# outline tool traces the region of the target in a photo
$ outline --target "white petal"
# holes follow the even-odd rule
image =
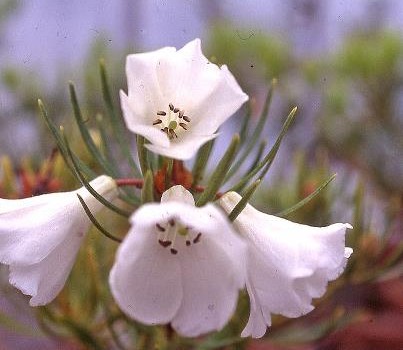
[[[183,298],[180,309],[172,322],[173,328],[180,334],[189,337],[194,337],[212,331],[221,329],[228,321],[235,310],[239,290],[242,286],[237,283],[237,277],[239,272],[234,267],[233,261],[228,258],[223,249],[211,242],[206,238],[202,242],[191,249],[184,249],[180,254],[180,259],[182,275]],[[233,257],[238,260],[241,257]]]
[[[81,237],[74,235],[68,237],[47,256],[39,262],[32,265],[10,265],[10,284],[21,290],[24,294],[32,296],[30,303],[31,306],[38,306],[47,304],[53,300],[62,289],[73,266],[77,254],[81,245],[84,236]],[[82,228],[84,232],[88,230],[88,224]]]
[[[14,200],[0,200],[0,263],[26,265],[37,263],[43,259],[59,244],[69,235],[83,236],[88,228],[89,221],[76,195],[80,194],[91,210],[95,213],[102,208],[102,204],[91,195],[84,187],[77,191],[47,194],[29,198]],[[116,184],[110,177],[100,176],[89,183],[95,190],[106,198],[113,198],[117,196]]]
[[[126,124],[130,130],[145,137],[150,143],[145,146],[153,152],[176,159],[186,160],[191,158],[203,144],[217,136],[216,132],[219,126],[227,119],[248,99],[247,95],[243,92],[226,66],[219,67],[208,61],[201,51],[201,44],[199,39],[195,39],[177,51],[173,48],[166,48],[149,53],[130,55],[127,60],[126,67],[129,89],[128,96],[121,92],[121,104]],[[170,103],[184,111],[191,121],[187,125],[187,132],[179,127],[175,129],[178,137],[171,140],[162,132],[160,127],[151,125],[157,119],[161,119],[163,127],[168,127],[168,119],[157,117],[157,111],[166,111]]]
[[[313,298],[321,297],[324,293],[328,282],[338,277],[345,267],[346,257],[351,250],[345,247],[345,232],[349,224],[336,224],[322,228],[312,227],[295,223],[259,212],[248,204],[244,210],[235,221],[236,227],[249,242],[248,277],[247,289],[251,297],[251,315],[247,326],[242,335],[262,336],[262,316],[268,327],[270,324],[270,313],[281,314],[288,317],[297,317],[309,312],[314,308],[311,304]],[[228,213],[241,198],[238,194],[232,192],[220,198],[220,204]]]
[[[150,113],[143,115],[144,120],[139,119],[139,117],[135,114],[134,110],[134,103],[130,103],[128,96],[122,91],[120,91],[121,106],[127,127],[133,132],[140,135],[144,136],[149,141],[156,146],[164,148],[165,147],[169,147],[170,143],[168,139],[165,134],[161,132],[162,131],[152,125],[153,121],[157,118],[154,116],[157,110],[150,115]]]
[[[234,232],[225,215],[212,205],[196,208],[189,192],[181,186],[175,186],[163,194],[161,204],[147,204],[139,208],[131,218],[132,227],[118,251],[116,261],[110,275],[110,284],[113,295],[121,309],[131,317],[141,322],[149,324],[162,324],[171,322],[174,329],[183,336],[194,336],[222,328],[234,312],[239,289],[245,285],[245,270],[244,266],[245,246],[243,242]],[[172,234],[176,232],[175,238],[170,237],[172,245],[164,248],[158,241],[166,234]],[[187,228],[187,236],[177,232],[183,228]],[[169,251],[174,246],[176,253]]]
[[[126,65],[126,70],[128,85],[128,92],[132,110],[130,115],[124,114],[125,120],[129,127],[138,124],[151,125],[158,110],[166,109],[169,102],[165,102],[161,93],[160,86],[157,74],[157,68],[165,58],[166,56],[176,52],[176,49],[172,47],[166,47],[155,51],[144,53],[134,54],[127,56]]]
[[[0,262],[10,265],[10,282],[26,294],[33,296],[30,303],[34,306],[46,304],[52,300],[62,288],[71,269],[84,236],[88,230],[90,222],[77,197],[79,193],[94,214],[103,207],[84,187],[76,191],[61,193],[55,193],[17,200],[0,200]],[[116,182],[108,176],[101,176],[90,182],[93,189],[110,200],[117,196]]]
[[[192,127],[192,132],[196,135],[205,135],[208,133],[214,133],[222,123],[223,123],[239,109],[248,99],[248,97],[242,90],[235,80],[235,79],[224,64],[221,68],[221,75],[218,84],[211,88],[210,95],[205,99],[200,101],[200,103],[194,106],[190,113],[199,116],[198,120]]]
[[[192,158],[200,147],[204,144],[210,140],[215,138],[218,134],[213,134],[205,136],[200,136],[189,133],[189,135],[187,135],[176,142],[172,140],[168,146],[169,147],[160,146],[156,144],[145,144],[146,148],[155,153],[176,159],[185,160]],[[168,139],[165,137],[166,141]],[[151,138],[148,139],[151,140]]]
[[[117,303],[124,312],[132,318],[146,324],[162,324],[170,322],[179,308],[182,297],[181,275],[178,261],[167,249],[161,249],[155,236],[155,219],[159,217],[159,205],[150,204],[142,207],[136,211],[131,220],[133,226],[118,250],[115,263],[111,271],[109,281],[112,293]]]
[[[191,193],[182,186],[181,185],[177,185],[171,187],[162,194],[161,199],[161,203],[172,201],[175,201],[185,203],[194,206],[195,202],[193,197]]]

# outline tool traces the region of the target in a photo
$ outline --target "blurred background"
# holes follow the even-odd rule
[[[402,278],[403,192],[403,2],[398,0],[272,0],[132,0],[66,0],[52,1],[0,0],[0,156],[2,160],[0,171],[0,197],[18,196],[10,178],[26,171],[39,171],[41,162],[49,157],[54,144],[37,112],[37,99],[42,97],[56,121],[70,123],[72,116],[67,84],[70,79],[76,83],[80,100],[88,115],[94,116],[103,109],[98,70],[99,59],[104,57],[115,97],[120,89],[126,89],[124,62],[128,53],[152,50],[165,46],[180,47],[196,37],[201,37],[204,54],[217,64],[227,64],[251,99],[252,119],[258,119],[270,81],[274,78],[278,79],[267,126],[262,134],[269,147],[273,143],[290,109],[298,105],[298,115],[282,146],[264,188],[255,199],[256,206],[269,213],[277,213],[291,206],[314,191],[331,174],[338,172],[336,180],[314,200],[288,217],[296,221],[319,226],[335,222],[352,222],[354,229],[347,239],[355,251],[344,278],[338,281],[313,313],[296,321],[279,319],[264,340],[242,344],[248,349],[403,349],[403,282]],[[26,307],[26,300],[7,287],[5,268],[0,284],[0,349],[84,349],[69,332],[50,335],[36,321],[35,312]],[[228,136],[242,121],[244,114],[240,113],[225,126],[221,141],[224,146]],[[60,172],[53,174],[57,181],[64,178]],[[239,344],[221,348],[236,349]]]

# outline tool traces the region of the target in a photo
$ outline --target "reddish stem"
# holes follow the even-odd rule
[[[122,179],[115,179],[116,184],[120,187],[123,186],[133,186],[140,189],[142,188],[144,182],[142,179],[130,178],[124,178]]]

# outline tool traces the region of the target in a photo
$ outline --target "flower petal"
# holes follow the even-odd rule
[[[195,206],[195,202],[193,197],[191,193],[182,186],[181,185],[177,185],[171,187],[163,193],[161,199],[161,203],[163,203],[171,201],[175,201],[184,203],[188,204],[192,206]]]
[[[234,267],[234,260],[241,257],[233,257],[233,261],[224,253],[223,249],[207,239],[204,239],[205,243],[192,247],[194,249],[182,249],[180,259],[182,275],[183,297],[180,309],[172,321],[172,325],[175,330],[182,335],[189,337],[194,337],[205,333],[223,328],[235,311],[239,290],[243,286],[238,284],[237,277],[239,272]]]
[[[109,281],[112,293],[117,303],[126,314],[134,319],[146,324],[162,324],[170,322],[179,308],[182,297],[182,291],[180,269],[178,261],[168,250],[162,249],[154,235],[155,219],[159,217],[158,205],[149,204],[142,207],[133,215],[131,221],[133,226],[118,250],[115,263],[111,271]]]
[[[41,261],[32,265],[11,265],[9,279],[11,284],[22,291],[24,294],[32,296],[30,303],[31,306],[38,306],[47,304],[53,300],[62,289],[74,264],[76,256],[83,240],[84,236],[81,237],[74,235],[68,237]],[[84,232],[88,230],[88,224],[86,226],[81,229]]]
[[[280,314],[289,317],[296,317],[306,314],[314,308],[311,304],[313,298],[321,297],[324,293],[328,282],[338,277],[346,265],[346,258],[351,252],[350,248],[345,248],[345,231],[352,226],[345,224],[336,224],[320,228],[293,223],[287,220],[261,213],[248,204],[234,223],[243,236],[248,239],[249,244],[247,289],[251,297],[251,312],[248,324],[242,335],[262,336],[262,319],[269,326],[271,313]],[[220,204],[228,213],[241,198],[237,193],[232,192],[223,196],[220,200]]]

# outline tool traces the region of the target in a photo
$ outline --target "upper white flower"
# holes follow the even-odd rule
[[[237,237],[226,217],[219,209],[210,204],[200,208],[195,207],[192,195],[184,187],[177,185],[164,192],[160,204],[147,204],[139,208],[131,218],[132,227],[118,250],[115,263],[111,271],[109,281],[113,296],[120,307],[126,314],[136,320],[146,324],[165,324],[170,322],[173,328],[183,336],[196,336],[210,331],[222,329],[235,310],[239,289],[245,286],[245,273],[243,261],[245,245],[241,239]]]
[[[29,198],[14,200],[0,199],[0,263],[9,265],[10,274],[9,279],[10,283],[27,295],[31,295],[30,306],[44,305],[52,301],[62,289],[74,263],[76,255],[90,225],[90,221],[82,207],[77,195],[78,194],[82,197],[91,211],[95,213],[104,206],[97,200],[83,187],[76,191],[46,194]],[[101,195],[107,199],[111,200],[117,196],[116,182],[110,177],[103,175],[90,182],[91,186]]]
[[[336,279],[344,269],[347,259],[352,254],[352,248],[345,248],[345,231],[351,225],[338,223],[321,228],[298,224],[284,219],[262,213],[248,204],[234,222],[241,235],[247,239],[248,245],[247,272],[247,289],[249,294],[251,309],[248,323],[243,331],[242,336],[262,337],[266,331],[266,327],[271,325],[271,314],[279,314],[289,317],[299,317],[313,310],[312,299],[322,296],[325,292],[328,281]],[[229,213],[241,199],[240,195],[234,192],[229,192],[219,199],[219,203],[225,211]]]
[[[185,160],[191,158],[202,144],[217,136],[215,133],[220,125],[239,109],[239,107],[249,98],[241,89],[233,76],[225,65],[220,67],[208,61],[201,51],[201,44],[199,39],[194,39],[177,52],[175,47],[167,47],[151,52],[128,55],[126,63],[126,70],[128,85],[128,97],[122,90],[120,94],[123,113],[128,128],[135,133],[142,135],[151,143],[145,146],[156,153],[173,158]]]

